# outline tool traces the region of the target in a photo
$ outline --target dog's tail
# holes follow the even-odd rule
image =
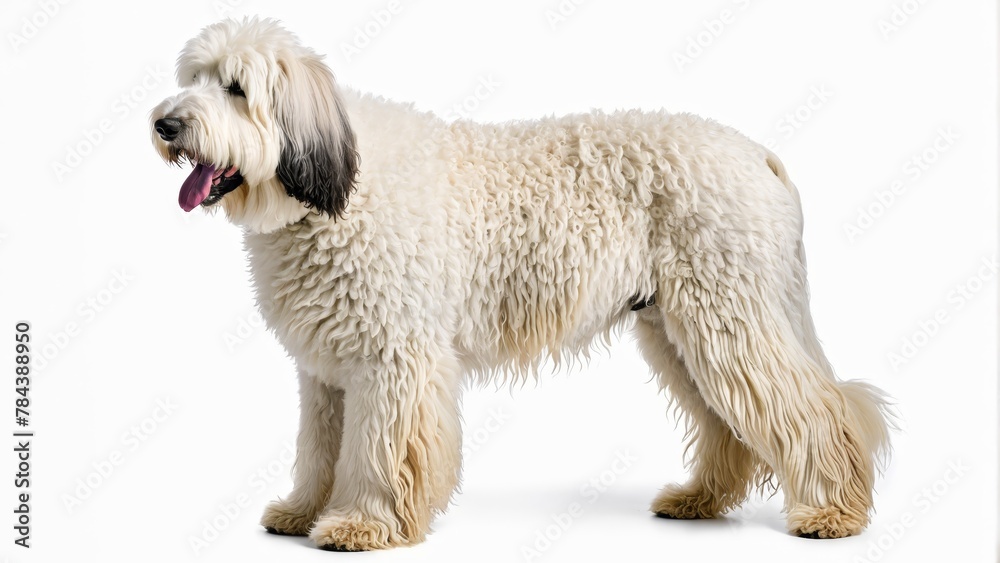
[[[782,183],[789,191],[793,196],[798,205],[800,201],[797,189],[791,180],[783,164],[776,154],[762,145],[762,147],[766,154],[765,161],[772,172]]]
[[[894,407],[885,393],[876,387],[861,381],[851,380],[838,382],[837,385],[845,399],[849,417],[853,417],[855,422],[854,428],[860,431],[860,447],[869,454],[879,472],[883,471],[888,462],[891,451],[889,430],[899,430],[898,416]]]
[[[769,167],[776,176],[787,186],[791,188],[794,187],[783,164],[777,156],[771,151],[765,148],[766,154],[766,161]]]
[[[853,418],[855,427],[859,432],[860,447],[870,456],[877,470],[881,472],[886,467],[891,453],[890,431],[899,430],[899,417],[894,406],[884,392],[875,386],[858,380],[838,381],[831,366],[821,348],[810,313],[807,285],[805,279],[806,256],[800,239],[797,251],[801,267],[799,283],[803,291],[791,297],[798,302],[797,310],[804,311],[799,334],[800,340],[814,360],[818,361],[834,382],[844,399],[848,416]],[[789,191],[797,204],[801,205],[799,195],[780,159],[771,151],[765,148],[767,166]]]

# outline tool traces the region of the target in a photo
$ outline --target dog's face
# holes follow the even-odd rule
[[[242,22],[226,20],[208,27],[185,45],[177,63],[177,80],[184,91],[161,102],[150,114],[151,134],[155,148],[166,161],[175,164],[190,163],[194,169],[180,188],[179,203],[186,212],[200,205],[206,208],[222,207],[232,221],[258,231],[270,231],[302,218],[310,209],[336,217],[343,214],[359,168],[355,140],[331,72],[315,52],[300,45],[297,39],[272,20],[249,19]]]

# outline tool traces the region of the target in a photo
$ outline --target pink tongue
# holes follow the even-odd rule
[[[181,188],[179,196],[179,202],[180,206],[185,212],[189,212],[200,204],[208,197],[211,187],[213,177],[215,173],[215,169],[214,165],[210,164],[197,163],[193,171],[184,182]]]

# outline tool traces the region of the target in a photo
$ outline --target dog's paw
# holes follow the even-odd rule
[[[658,517],[674,519],[700,519],[715,518],[719,513],[716,504],[716,499],[699,489],[675,485],[668,485],[659,494],[650,505],[650,510]]]
[[[307,536],[313,524],[313,515],[297,510],[284,501],[274,501],[267,506],[260,521],[261,525],[270,533],[280,535]]]
[[[328,551],[366,551],[400,546],[406,543],[391,527],[379,521],[353,516],[344,516],[336,514],[326,514],[318,519],[309,535],[319,548]]]
[[[844,512],[838,508],[830,506],[819,508],[800,504],[795,506],[788,512],[787,521],[789,532],[800,537],[819,539],[825,539],[840,538],[860,534],[867,524],[867,517],[853,516]]]

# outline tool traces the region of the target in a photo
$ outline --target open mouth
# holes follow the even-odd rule
[[[210,163],[202,162],[192,159],[194,169],[182,185],[179,196],[179,205],[187,213],[199,205],[210,206],[218,202],[223,196],[239,187],[245,181],[236,166],[218,167]]]

